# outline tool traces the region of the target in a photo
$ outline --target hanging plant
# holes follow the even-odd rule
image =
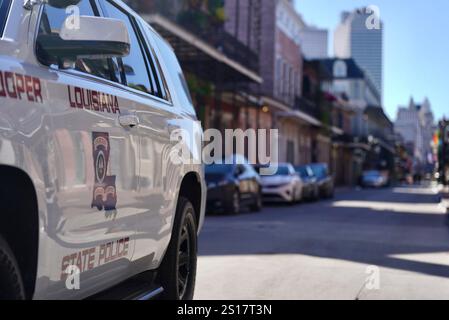
[[[213,92],[214,88],[211,82],[210,82],[200,79],[196,76],[194,74],[188,73],[186,76],[186,80],[189,87],[189,89],[192,95],[211,96]]]

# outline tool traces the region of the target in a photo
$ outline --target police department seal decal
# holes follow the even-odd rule
[[[110,155],[111,147],[108,133],[94,132],[92,135],[93,159],[95,178],[93,192],[92,208],[96,207],[99,211],[104,210],[109,211],[116,210],[117,199],[116,184],[116,176],[110,175]]]

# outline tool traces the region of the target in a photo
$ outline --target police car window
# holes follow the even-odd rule
[[[39,27],[39,35],[55,34],[59,36],[60,29],[66,19],[70,15],[75,13],[65,8],[57,8],[49,5],[45,5],[43,10]],[[118,82],[117,73],[115,70],[116,63],[110,59],[79,59],[75,64],[75,70],[91,74],[99,77]],[[95,12],[89,0],[81,0],[77,5],[80,15],[89,16],[96,16]],[[49,65],[58,60],[57,57],[48,57],[45,53],[41,52],[38,44],[37,49],[38,57],[42,63]]]
[[[151,43],[147,42],[149,50],[148,54],[150,55],[151,59],[151,65],[153,73],[156,75],[158,88],[158,96],[163,99],[169,101],[171,100],[170,94],[168,88],[168,86],[159,61],[154,50],[151,45]],[[153,35],[153,31],[149,27],[148,25],[144,25],[145,30],[148,35]],[[157,38],[159,36],[155,35],[153,36]]]
[[[142,50],[142,46],[136,34],[134,25],[129,15],[108,1],[103,3],[108,16],[123,21],[126,25],[128,29],[131,44],[130,53],[128,56],[122,58],[123,66],[127,83],[127,86],[147,93],[154,94],[156,91],[156,85],[153,77],[150,81],[149,72],[145,57]]]
[[[10,2],[10,0],[0,0],[0,37],[4,36],[3,35],[4,29],[6,22],[8,14]]]
[[[170,77],[173,82],[174,87],[182,89],[177,94],[181,107],[186,110],[195,115],[195,108],[194,110],[192,99],[189,90],[188,85],[183,73],[180,65],[172,48],[164,41],[158,37],[155,37],[156,44],[161,54],[164,58],[164,62],[167,67],[168,71]]]

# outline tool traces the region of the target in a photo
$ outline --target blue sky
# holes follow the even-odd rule
[[[384,107],[391,119],[395,119],[398,105],[407,104],[412,94],[417,102],[429,97],[433,110],[438,120],[444,115],[449,116],[449,0],[433,0],[429,1],[419,0],[367,0],[294,0],[297,8],[306,22],[329,30],[330,40],[329,49],[331,56],[333,52],[333,33],[340,20],[340,13],[344,10],[348,10],[369,5],[379,6],[381,17],[384,23]]]

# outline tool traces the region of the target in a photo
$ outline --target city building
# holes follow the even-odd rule
[[[303,54],[306,59],[323,59],[328,57],[328,40],[329,34],[328,30],[312,26],[305,26],[300,32],[299,36]]]
[[[226,19],[225,12],[225,5],[223,1],[214,1],[152,0],[144,1],[128,0],[127,3],[131,6],[163,37],[171,44],[181,64],[186,77],[187,84],[196,108],[197,114],[205,129],[214,128],[221,130],[239,128],[257,127],[259,121],[264,124],[266,120],[260,109],[258,96],[249,93],[250,86],[257,86],[264,82],[259,73],[259,57],[252,49],[241,42],[225,28]],[[254,1],[251,9],[258,7],[258,2]]]
[[[436,167],[438,175],[438,181],[447,187],[449,184],[449,121],[444,118],[438,123],[438,127],[434,139],[434,143],[435,153],[437,160],[437,165]]]
[[[337,27],[334,34],[334,53],[336,57],[342,59],[353,58],[356,62],[364,71],[371,80],[382,98],[383,86],[383,24],[379,17],[375,17],[376,13],[368,7],[355,10],[351,12],[343,12],[341,16],[341,22]]]
[[[303,100],[309,99],[315,99],[315,105],[319,108],[320,120],[331,130],[332,144],[331,165],[337,184],[356,184],[363,170],[374,169],[392,172],[394,167],[394,148],[393,125],[384,112],[380,104],[380,97],[377,90],[361,68],[351,59],[326,58],[306,61],[303,84]]]
[[[225,25],[226,30],[258,54],[260,64],[259,73],[264,82],[259,86],[253,86],[253,93],[257,89],[263,109],[271,116],[273,128],[279,129],[280,138],[279,149],[280,161],[286,161],[295,164],[310,163],[314,158],[314,153],[316,141],[328,142],[329,138],[320,134],[319,128],[321,123],[314,114],[295,107],[302,94],[303,62],[303,49],[300,34],[306,26],[300,15],[296,12],[292,1],[282,0],[271,0],[249,1],[227,0],[224,5],[227,18]],[[249,7],[250,2],[256,2],[261,6],[255,7]],[[329,158],[328,154],[324,154],[319,158],[325,160]],[[321,148],[321,150],[329,150],[329,148]]]
[[[338,97],[345,97],[354,109],[355,114],[352,119],[353,123],[353,134],[363,136],[367,136],[367,123],[365,120],[365,109],[369,106],[381,106],[380,95],[378,91],[369,78],[353,59],[328,58],[318,60],[321,66],[329,76],[322,81],[322,90]]]
[[[414,162],[414,167],[415,171],[419,171],[423,170],[429,172],[433,170],[434,164],[432,144],[433,136],[436,130],[435,121],[430,102],[427,98],[420,104],[415,103],[414,99],[411,97],[408,107],[402,106],[398,107],[397,117],[395,124],[395,131],[403,137],[405,144],[411,145]]]
[[[413,170],[413,159],[412,155],[413,149],[409,148],[410,144],[406,144],[404,139],[401,134],[395,132],[396,151],[395,164],[396,181],[404,183],[410,182],[411,174]]]
[[[361,136],[369,145],[370,147],[364,163],[364,170],[378,170],[390,173],[390,177],[394,177],[396,146],[394,130],[394,124],[385,113],[381,107],[377,106],[369,106],[365,109],[364,118],[366,122],[366,130],[365,134]]]

